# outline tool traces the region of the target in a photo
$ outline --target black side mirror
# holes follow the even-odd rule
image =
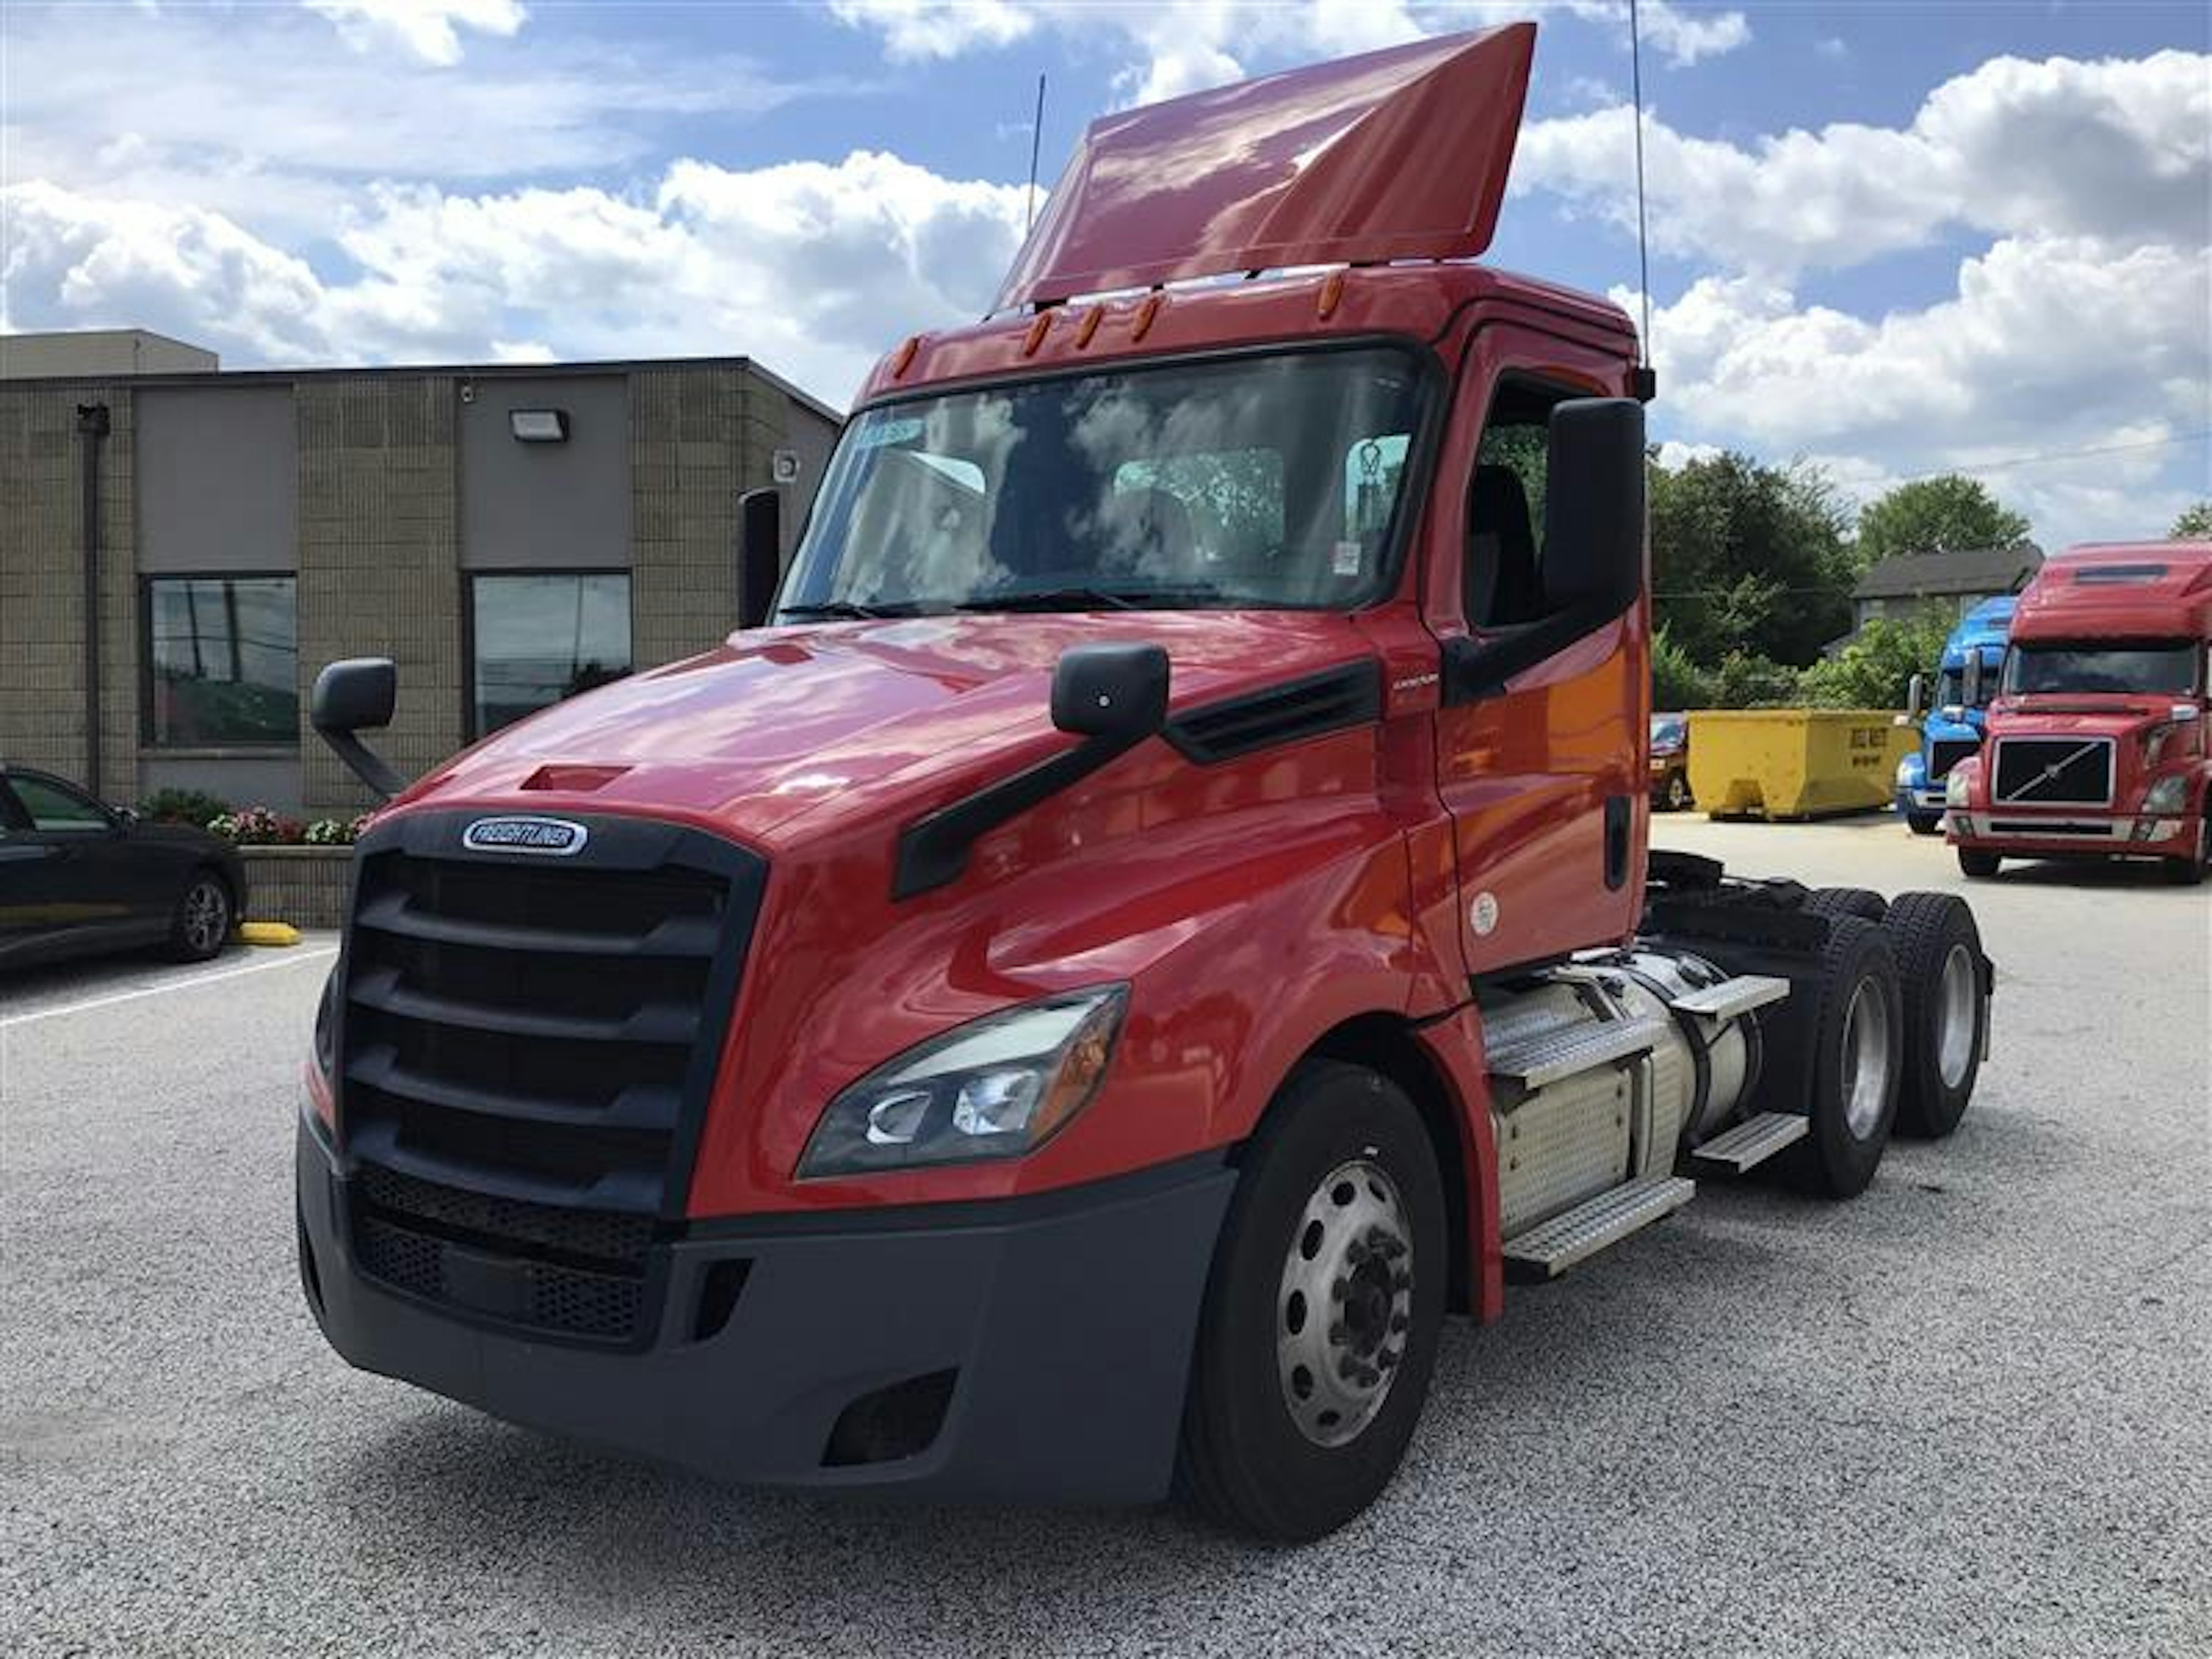
[[[1139,643],[1103,643],[1073,647],[1064,652],[1056,664],[1050,692],[1050,715],[1056,728],[1078,736],[1133,743],[1160,732],[1165,723],[1169,690],[1169,658],[1162,647]]]
[[[1555,406],[1551,415],[1545,502],[1546,532],[1540,575],[1549,609],[1578,609],[1601,621],[1620,615],[1635,601],[1643,586],[1645,515],[1645,428],[1643,405],[1632,398],[1573,399]]]
[[[381,798],[389,799],[404,787],[404,781],[354,735],[359,731],[386,727],[392,720],[397,702],[397,670],[388,658],[347,659],[327,665],[319,673],[310,696],[310,720],[315,730],[350,770]]]
[[[1443,691],[1448,702],[1468,702],[1500,690],[1510,679],[1616,618],[1635,604],[1644,586],[1645,479],[1644,406],[1633,398],[1594,398],[1564,401],[1551,410],[1545,496],[1546,532],[1538,574],[1544,610],[1542,616],[1483,640],[1454,638],[1443,652]]]
[[[738,626],[747,630],[766,624],[781,579],[781,491],[770,486],[747,491],[738,498],[739,534],[738,595]]]
[[[1908,682],[1908,706],[1905,720],[1909,724],[1918,723],[1926,707],[1927,683],[1924,674],[1914,673]]]

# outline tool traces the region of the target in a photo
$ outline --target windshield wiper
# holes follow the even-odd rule
[[[830,620],[881,619],[915,617],[925,613],[921,606],[912,603],[864,605],[849,601],[837,600],[781,606],[776,614],[779,620]]]
[[[1159,602],[1206,601],[1219,598],[1219,589],[1201,584],[1174,588],[1116,589],[1082,586],[1008,592],[981,596],[958,603],[954,608],[967,612],[1042,612],[1083,610],[1127,610],[1155,607]]]

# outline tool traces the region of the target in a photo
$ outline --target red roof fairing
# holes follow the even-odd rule
[[[1476,33],[1443,37],[1277,75],[1103,118],[1091,125],[1004,283],[995,309],[1227,272],[1325,264],[1474,258],[1488,247],[1505,186],[1530,73],[1536,28],[1522,22]]]

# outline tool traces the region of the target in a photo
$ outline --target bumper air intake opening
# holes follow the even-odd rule
[[[720,1261],[710,1265],[702,1277],[690,1332],[690,1340],[699,1343],[716,1336],[726,1327],[747,1279],[751,1264],[749,1259]]]
[[[957,1381],[957,1369],[948,1369],[909,1378],[860,1396],[844,1409],[833,1428],[822,1461],[824,1467],[836,1468],[881,1463],[914,1456],[929,1449],[940,1431]]]
[[[325,1306],[318,1266],[302,1212],[295,1203],[295,1228],[299,1265],[303,1291],[319,1319],[324,1315]]]

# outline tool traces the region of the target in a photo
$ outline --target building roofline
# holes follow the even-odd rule
[[[270,386],[343,379],[428,378],[484,380],[575,376],[611,376],[659,370],[715,368],[748,371],[830,422],[842,426],[847,415],[744,355],[495,363],[416,363],[349,367],[159,371],[124,374],[77,374],[15,377],[0,381],[0,387],[42,387],[116,386],[129,389],[240,385]]]

